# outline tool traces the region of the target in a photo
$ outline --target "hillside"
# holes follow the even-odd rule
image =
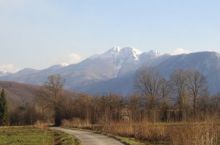
[[[5,90],[7,99],[9,103],[9,106],[12,107],[23,104],[31,102],[33,103],[36,98],[38,93],[41,88],[41,86],[34,85],[21,83],[13,82],[4,81],[0,81],[0,88],[6,89]],[[68,91],[64,90],[65,97],[66,96],[71,97],[75,97],[76,95],[75,93]]]

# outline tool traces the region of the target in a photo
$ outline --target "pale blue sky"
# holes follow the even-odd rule
[[[192,51],[196,51],[211,50],[220,51],[220,1],[216,0],[0,0],[0,68],[9,64],[13,64],[16,68],[20,69],[25,67],[44,68],[56,63],[67,61],[70,59],[80,59],[74,53],[81,55],[84,58],[93,54],[103,52],[115,45],[136,47],[142,51],[147,51],[154,49],[164,52],[170,52],[177,48],[183,48]]]

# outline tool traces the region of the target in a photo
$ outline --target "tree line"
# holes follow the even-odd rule
[[[33,102],[23,104],[10,111],[8,115],[2,115],[1,113],[4,107],[1,94],[0,107],[0,123],[2,123],[3,118],[8,118],[10,124],[18,125],[33,124],[37,121],[52,122],[57,126],[61,125],[63,120],[72,120],[77,119],[92,124],[98,124],[115,122],[120,121],[125,121],[140,122],[146,120],[154,122],[184,121],[191,120],[204,120],[211,117],[219,118],[220,106],[220,95],[210,96],[208,92],[208,85],[206,79],[203,74],[196,70],[177,70],[172,73],[169,78],[165,78],[156,70],[152,68],[145,68],[138,71],[136,74],[134,86],[135,90],[133,94],[129,96],[122,96],[110,93],[106,95],[98,96],[92,96],[85,94],[74,93],[68,92],[63,89],[64,82],[60,75],[55,75],[49,76],[48,81],[41,88]],[[3,96],[5,96],[3,91]]]

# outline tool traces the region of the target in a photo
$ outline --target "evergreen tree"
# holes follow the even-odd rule
[[[3,88],[0,95],[0,125],[7,125],[8,123],[8,110],[7,103],[5,95],[5,92]]]

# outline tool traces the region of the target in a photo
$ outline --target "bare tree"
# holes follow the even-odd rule
[[[62,105],[64,101],[62,100],[64,99],[63,92],[63,85],[64,81],[62,80],[60,75],[52,75],[48,77],[48,81],[47,81],[42,89],[39,94],[39,98],[38,96],[39,101],[38,102],[44,107],[46,107],[52,110],[54,114],[54,122],[56,126],[59,126],[61,124],[62,116]]]
[[[187,75],[186,71],[180,69],[175,71],[171,74],[171,82],[173,91],[177,98],[177,102],[178,110],[179,117],[177,118],[181,119],[179,120],[186,119],[186,113],[188,101],[187,94]]]
[[[92,102],[92,97],[90,96],[88,96],[84,94],[80,95],[74,100],[74,108],[76,115],[76,117],[78,117],[87,122],[90,122],[90,118],[92,117],[91,113],[92,109],[91,110]]]
[[[163,80],[162,76],[154,69],[152,68],[144,68],[146,69],[141,69],[137,74],[136,82],[135,84],[137,89],[140,93],[140,94],[145,96],[147,99],[147,107],[152,113],[149,114],[151,114],[153,113],[153,119],[155,122],[156,116],[156,110],[157,100],[160,95],[161,84]],[[150,117],[152,117],[151,115]]]
[[[129,104],[128,102],[129,109],[131,113],[131,115],[130,113],[132,121],[137,122],[143,120],[144,114],[143,116],[144,110],[144,106],[142,105],[143,99],[138,95],[133,95],[129,97]]]
[[[123,101],[121,96],[116,95],[112,94],[111,94],[104,96],[100,97],[98,103],[99,101],[98,105],[99,104],[98,106],[99,110],[98,112],[103,115],[100,115],[100,118],[102,122],[110,123],[112,121],[119,121],[121,117],[121,111],[124,105],[123,106]]]
[[[207,84],[206,79],[199,71],[195,70],[189,70],[188,72],[187,81],[187,85],[189,92],[193,99],[193,114],[195,118],[197,111],[197,105],[198,97],[200,97],[204,96],[208,89],[207,88]]]
[[[160,110],[161,113],[160,118],[161,116],[161,120],[166,121],[170,120],[169,119],[169,109],[170,103],[169,96],[171,91],[170,82],[165,79],[162,79],[161,83],[160,96],[161,96],[160,101],[160,108],[161,112]]]

